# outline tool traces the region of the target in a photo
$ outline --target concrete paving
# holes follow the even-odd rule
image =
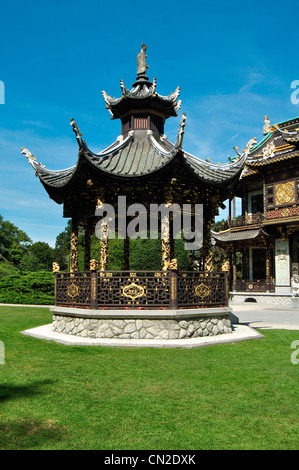
[[[274,306],[252,303],[244,303],[240,304],[230,304],[233,313],[239,320],[240,324],[248,325],[254,328],[292,329],[299,330],[299,309],[295,309],[290,306],[284,306],[272,305]],[[41,305],[31,305],[9,304],[0,304],[0,306],[7,306],[43,308],[50,308],[53,306]]]
[[[251,303],[246,304],[230,304],[233,314],[239,319],[239,323],[248,325],[254,328],[269,328],[280,329],[299,330],[299,309],[295,309],[291,307],[280,305],[282,306],[274,306]]]

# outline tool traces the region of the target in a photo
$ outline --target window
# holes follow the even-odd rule
[[[263,196],[262,194],[259,194],[251,196],[251,208],[252,214],[255,214],[259,212],[262,213],[263,211]]]

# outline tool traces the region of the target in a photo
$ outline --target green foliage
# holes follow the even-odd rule
[[[54,274],[52,273],[40,271],[41,272],[19,273],[8,276],[0,277],[0,303],[24,304],[45,305],[54,305]]]
[[[67,223],[65,230],[59,234],[56,238],[54,253],[54,261],[59,264],[62,271],[67,269],[69,265],[70,248],[71,232],[71,218]]]
[[[0,215],[0,260],[5,260],[11,262],[16,266],[18,265],[23,255],[25,254],[27,246],[32,242],[28,235],[13,224],[5,219]]]
[[[20,268],[24,271],[43,271],[41,270],[52,271],[52,264],[54,260],[54,250],[47,243],[43,242],[37,242],[30,245],[25,254],[21,259],[19,264]]]
[[[11,263],[7,261],[4,261],[0,262],[0,278],[5,276],[9,276],[17,273],[18,272],[14,265]]]

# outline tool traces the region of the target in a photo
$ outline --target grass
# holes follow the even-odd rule
[[[128,450],[238,449],[297,450],[299,429],[298,396],[299,365],[291,364],[291,342],[299,339],[299,331],[263,330],[264,339],[225,344],[193,349],[143,349],[67,346],[22,335],[20,331],[52,322],[48,308],[0,307],[0,340],[5,344],[5,364],[0,364],[0,450],[42,449],[61,450],[83,449]]]

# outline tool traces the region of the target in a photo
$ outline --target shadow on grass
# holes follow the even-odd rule
[[[56,420],[50,419],[43,419],[41,420],[32,418],[6,418],[5,414],[0,414],[0,450],[18,450],[52,448],[58,442],[62,440],[66,433],[66,428],[58,425]],[[8,401],[31,397],[36,395],[45,393],[49,386],[55,382],[51,380],[46,380],[24,385],[11,385],[9,384],[0,386],[0,404]]]
[[[11,450],[42,449],[51,448],[65,437],[66,431],[65,427],[59,426],[52,420],[47,420],[43,421],[19,419],[17,420],[8,420],[2,423],[0,422],[0,450]]]
[[[9,385],[11,384],[4,385],[0,385],[0,402],[4,402],[8,400],[15,399],[23,397],[29,397],[37,394],[44,393],[40,388],[46,385],[52,385],[54,382],[51,380],[44,381],[37,382],[27,385]]]

